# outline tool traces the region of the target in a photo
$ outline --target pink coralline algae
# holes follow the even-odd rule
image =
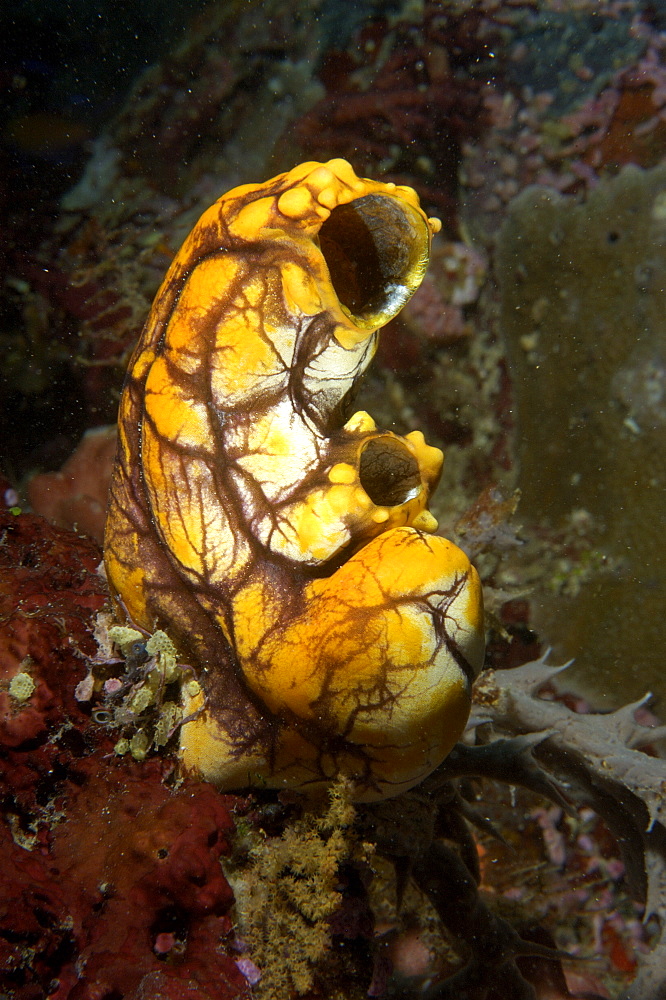
[[[58,472],[42,473],[31,480],[28,487],[28,495],[33,510],[52,521],[59,526],[85,532],[101,543],[104,529],[108,489],[117,443],[116,424],[92,429],[86,432],[75,451]]]
[[[0,983],[14,1000],[37,1000],[47,995],[58,1000],[100,1000],[105,997],[219,1000],[249,996],[249,983],[227,952],[227,940],[233,937],[228,911],[234,899],[219,862],[230,849],[232,797],[220,796],[210,785],[181,783],[176,791],[169,787],[172,766],[167,758],[142,764],[113,755],[113,734],[91,723],[89,706],[77,702],[74,691],[87,672],[85,657],[94,655],[91,621],[106,599],[106,588],[96,569],[101,554],[92,541],[51,526],[39,516],[0,513],[0,670],[0,852],[3,874],[0,883]]]

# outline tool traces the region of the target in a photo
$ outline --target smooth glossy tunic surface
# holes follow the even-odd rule
[[[470,683],[483,658],[482,598],[477,573],[455,545],[432,534],[437,525],[426,505],[440,474],[442,455],[416,431],[403,437],[379,430],[364,411],[344,419],[350,392],[375,353],[377,329],[397,313],[423,279],[436,222],[425,217],[413,190],[358,178],[345,160],[306,163],[265,183],[229,191],[204,214],[174,260],[156,299],[129,369],[119,414],[120,440],[105,540],[105,561],[112,591],[132,620],[148,629],[165,628],[198,676],[202,692],[185,703],[185,714],[202,710],[180,730],[182,763],[225,788],[257,783],[313,788],[343,772],[355,778],[361,799],[392,795],[420,781],[443,759],[461,733],[469,711]]]

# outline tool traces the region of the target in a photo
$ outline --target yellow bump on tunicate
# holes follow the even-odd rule
[[[372,519],[374,523],[379,524],[383,523],[389,520],[390,515],[388,510],[385,508],[379,508],[372,514]]]
[[[358,411],[352,415],[342,429],[348,432],[356,434],[367,433],[376,430],[377,424],[367,411]]]
[[[312,196],[309,190],[304,187],[296,187],[284,193],[279,199],[277,203],[278,210],[284,215],[293,219],[298,219],[307,215],[312,206]]]
[[[426,444],[424,436],[421,431],[413,431],[405,435],[405,440],[409,442],[413,449],[422,471],[424,478],[434,480],[439,476],[444,458],[443,452],[438,448]]]
[[[328,187],[336,181],[335,177],[329,168],[325,166],[321,166],[313,171],[310,175],[308,179],[309,186],[316,191],[320,191]]]
[[[342,158],[336,158],[329,161],[325,166],[338,181],[341,189],[338,197],[344,198],[346,193],[344,189],[343,185],[348,188],[353,192],[358,192],[363,191],[366,183],[364,179],[357,177],[351,164],[346,160]]]
[[[248,231],[258,233],[268,228],[273,220],[274,200],[271,196],[252,201],[241,209],[236,218],[229,221],[229,232],[242,238]]]
[[[34,691],[36,686],[32,677],[28,672],[20,672],[13,677],[9,685],[9,694],[19,702],[25,702],[30,698]]]
[[[318,195],[318,200],[321,205],[330,210],[335,207],[338,202],[337,194],[334,188],[330,187],[331,188],[324,188]]]
[[[328,475],[329,481],[336,484],[352,484],[357,480],[358,474],[355,467],[347,463],[338,463],[330,468]]]
[[[428,223],[432,233],[436,234],[440,232],[442,227],[442,223],[440,219],[436,217],[428,217]]]
[[[421,449],[425,444],[425,438],[423,434],[420,430],[414,430],[405,435],[405,439],[409,441],[414,445],[415,449]]]
[[[353,491],[354,501],[360,510],[367,510],[372,506],[372,502],[363,488],[359,487]]]
[[[413,519],[411,523],[413,527],[424,531],[428,533],[434,533],[438,527],[438,522],[434,516],[427,510],[423,510]]]

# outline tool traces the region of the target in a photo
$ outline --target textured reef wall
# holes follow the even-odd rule
[[[101,552],[91,540],[51,526],[41,518],[0,509],[0,835],[0,995],[13,1000],[121,998],[169,997],[226,1000],[249,996],[249,987],[229,943],[234,937],[229,910],[234,899],[220,867],[220,856],[228,854],[234,825],[229,811],[235,801],[200,782],[168,786],[172,766],[165,757],[140,766],[129,757],[113,755],[114,734],[96,723],[87,705],[74,695],[96,646],[91,633],[94,617],[107,599],[106,586],[96,571]]]
[[[657,558],[663,482],[663,169],[644,173],[666,161],[666,6],[641,0],[231,0],[212,4],[187,26],[182,41],[134,81],[131,93],[94,128],[66,103],[92,74],[109,93],[113,63],[149,64],[141,35],[122,52],[131,19],[120,17],[119,31],[90,37],[77,17],[66,21],[70,47],[40,19],[7,58],[7,105],[0,113],[0,209],[8,217],[0,247],[0,367],[8,389],[0,404],[0,568],[0,1000],[169,1000],[294,999],[449,996],[551,1000],[574,996],[663,1000],[666,959],[666,772],[654,746],[665,735],[642,701],[600,716],[575,692],[583,683],[616,702],[664,689],[657,659],[663,573]],[[82,531],[100,538],[109,468],[109,429],[88,433],[60,473],[32,474],[60,466],[85,431],[115,418],[124,370],[164,273],[201,212],[233,184],[263,179],[300,161],[346,155],[359,175],[412,187],[442,225],[421,290],[383,331],[375,365],[353,403],[399,436],[420,429],[447,457],[431,511],[480,571],[490,636],[465,739],[426,781],[385,802],[351,804],[342,782],[329,802],[261,787],[240,798],[178,773],[180,696],[190,663],[172,665],[152,634],[113,647],[102,609],[109,594],[96,570],[102,551]],[[578,661],[561,675],[540,654],[552,640]],[[2,24],[17,14],[50,10],[40,1],[0,14]],[[20,511],[27,501],[59,527]],[[511,488],[521,476],[522,505]]]
[[[544,592],[534,603],[536,623],[565,653],[576,656],[577,680],[613,701],[647,687],[663,693],[662,614],[666,573],[663,557],[664,493],[666,473],[666,166],[646,171],[628,166],[614,179],[600,183],[584,204],[545,188],[529,187],[513,201],[500,237],[497,262],[502,294],[502,319],[515,390],[523,516],[557,529],[577,519],[591,523],[594,548],[589,553],[590,574],[583,586],[559,587],[556,597]]]

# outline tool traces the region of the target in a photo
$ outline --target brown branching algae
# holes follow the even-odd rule
[[[181,756],[185,767],[228,789],[255,783],[313,788],[344,774],[355,781],[359,798],[392,796],[422,780],[442,761],[464,729],[469,710],[471,683],[482,663],[484,646],[482,602],[478,576],[462,551],[433,533],[437,525],[426,504],[440,474],[442,454],[415,431],[403,437],[379,430],[365,411],[344,419],[354,385],[373,357],[379,328],[395,316],[421,283],[438,221],[426,218],[412,189],[358,178],[344,159],[306,163],[267,182],[234,189],[206,211],[172,263],[132,359],[119,413],[120,440],[105,539],[105,567],[118,610],[144,630],[166,629],[183,659],[195,666],[201,692],[184,696]]]

